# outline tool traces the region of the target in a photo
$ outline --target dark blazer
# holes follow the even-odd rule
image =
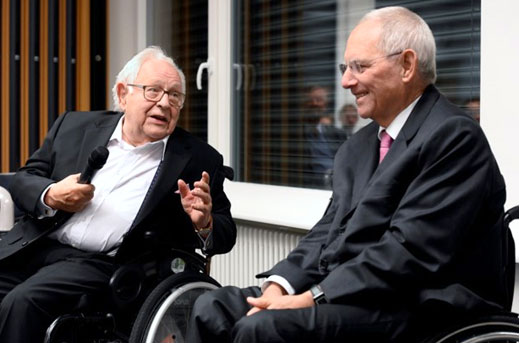
[[[500,309],[506,306],[506,289],[504,273],[505,258],[501,253],[504,237],[502,220],[505,197],[505,184],[484,134],[478,124],[442,96],[434,86],[429,86],[415,107],[382,163],[378,165],[378,126],[374,121],[353,136],[340,148],[335,158],[333,181],[333,200],[327,212],[287,257],[261,276],[276,274],[285,277],[298,292],[302,292],[319,283],[330,302],[337,303],[381,307],[397,311],[419,311],[421,306],[436,304],[460,310],[483,310]]]
[[[179,194],[175,193],[179,177],[191,185],[201,178],[202,171],[207,171],[210,175],[210,183],[213,206],[213,230],[206,253],[211,254],[224,253],[229,251],[235,243],[236,235],[236,228],[230,214],[230,204],[223,190],[224,173],[222,156],[214,149],[177,126],[169,138],[161,168],[157,179],[141,207],[130,229],[117,252],[117,256],[123,260],[137,255],[145,249],[144,232],[153,232],[155,240],[173,247],[191,251],[201,247],[201,241],[194,231],[189,216],[183,211]],[[0,259],[3,259],[31,245],[62,224],[70,214],[59,211],[55,217],[38,219],[36,210],[43,190],[50,184],[60,180],[71,174],[78,173],[84,169],[91,151],[98,146],[107,144],[123,113],[100,111],[98,112],[69,112],[60,116],[49,131],[42,145],[16,174],[10,188],[13,199],[20,208],[28,213],[0,240]]]

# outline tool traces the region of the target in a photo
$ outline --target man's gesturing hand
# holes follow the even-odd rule
[[[208,173],[204,171],[200,180],[194,183],[194,189],[190,190],[187,184],[181,179],[178,180],[178,187],[181,198],[182,205],[184,210],[190,217],[192,222],[196,227],[198,229],[206,228],[210,226],[211,222],[212,200],[210,193],[210,188],[209,184],[210,178]]]
[[[68,212],[78,212],[85,208],[94,195],[95,187],[91,184],[82,184],[78,183],[80,174],[73,174],[63,179],[50,187],[44,197],[44,203],[51,208]]]

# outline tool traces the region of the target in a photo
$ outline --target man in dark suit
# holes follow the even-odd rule
[[[11,185],[11,193],[16,204],[27,213],[0,242],[0,342],[41,342],[46,328],[55,317],[78,308],[85,296],[96,296],[106,287],[112,274],[120,264],[151,249],[145,238],[151,234],[156,242],[191,252],[200,247],[208,254],[227,253],[235,243],[236,229],[230,213],[230,204],[223,190],[224,172],[222,155],[208,145],[176,126],[184,102],[185,84],[184,76],[176,64],[157,47],[150,47],[135,55],[120,72],[113,90],[116,107],[123,112],[69,112],[60,116],[47,135],[42,145],[16,174]],[[107,163],[95,174],[91,184],[79,184],[79,172],[83,170],[90,154],[98,146],[106,146],[109,152]]]
[[[270,270],[259,275],[267,278],[262,287],[239,288],[226,287],[201,296],[196,302],[187,339],[190,343],[209,342],[417,342],[417,336],[469,315],[502,310],[509,306],[510,296],[504,273],[506,261],[502,249],[505,238],[502,221],[505,196],[505,185],[487,141],[480,127],[460,109],[451,104],[433,85],[436,77],[434,37],[428,26],[419,16],[401,6],[373,10],[363,18],[349,36],[344,56],[342,85],[355,95],[359,116],[374,120],[348,140],[336,153],[333,177],[333,200],[327,212],[289,255]]]

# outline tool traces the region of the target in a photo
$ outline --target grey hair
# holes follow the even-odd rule
[[[182,92],[186,94],[186,87],[184,74],[171,57],[165,54],[164,50],[157,46],[149,46],[132,57],[125,65],[117,75],[112,91],[114,106],[114,111],[120,111],[122,110],[119,105],[119,100],[117,92],[117,84],[122,83],[132,83],[135,79],[140,69],[145,62],[151,59],[162,60],[167,62],[176,69],[180,77],[181,81]]]
[[[430,28],[427,24],[420,16],[406,8],[397,6],[391,6],[370,11],[361,19],[361,23],[368,20],[378,20],[382,22],[382,31],[378,47],[384,53],[389,54],[410,49],[414,50],[417,55],[419,65],[418,69],[423,80],[428,83],[434,84],[436,80],[436,46],[434,37]]]

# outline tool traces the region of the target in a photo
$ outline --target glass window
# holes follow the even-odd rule
[[[337,65],[343,62],[343,54],[348,34],[365,13],[374,8],[396,5],[405,6],[421,15],[429,24],[436,38],[437,50],[438,87],[453,102],[467,109],[475,118],[479,117],[480,51],[480,0],[324,0],[318,1],[296,0],[222,0],[218,6],[231,4],[232,60],[228,62],[232,76],[232,103],[228,105],[232,113],[231,158],[237,181],[249,183],[323,189],[329,189],[333,156],[340,145],[367,122],[357,115],[354,100],[349,91],[341,88]],[[179,1],[161,0],[148,0],[147,44],[160,44],[174,57],[186,74],[188,96],[178,124],[207,141],[207,73],[203,73],[203,90],[196,89],[196,75],[199,64],[208,60],[208,18],[213,14],[213,22],[218,21],[215,13],[208,13],[208,0]],[[215,60],[220,61],[222,56],[212,56]],[[222,41],[212,42],[223,47]]]
[[[208,0],[175,1],[167,0],[152,0],[147,2],[147,45],[159,45],[172,57],[185,74],[186,80],[186,100],[179,119],[179,125],[203,140],[207,142],[207,86],[199,91],[196,86],[196,77],[198,66],[207,60],[208,52]],[[203,74],[203,82],[205,83],[207,74]]]
[[[234,157],[237,180],[245,182],[313,188],[329,188],[334,153],[347,138],[367,122],[358,118],[351,95],[340,87],[340,77],[336,65],[341,63],[347,36],[362,15],[374,7],[397,5],[405,6],[421,15],[428,23],[436,36],[437,46],[438,87],[456,104],[469,108],[469,101],[479,100],[480,32],[480,1],[451,0],[407,1],[378,0],[374,1],[272,1],[258,0],[242,1],[236,0],[233,7],[235,20],[233,29],[234,63],[242,72],[236,83],[233,103],[235,132]]]

